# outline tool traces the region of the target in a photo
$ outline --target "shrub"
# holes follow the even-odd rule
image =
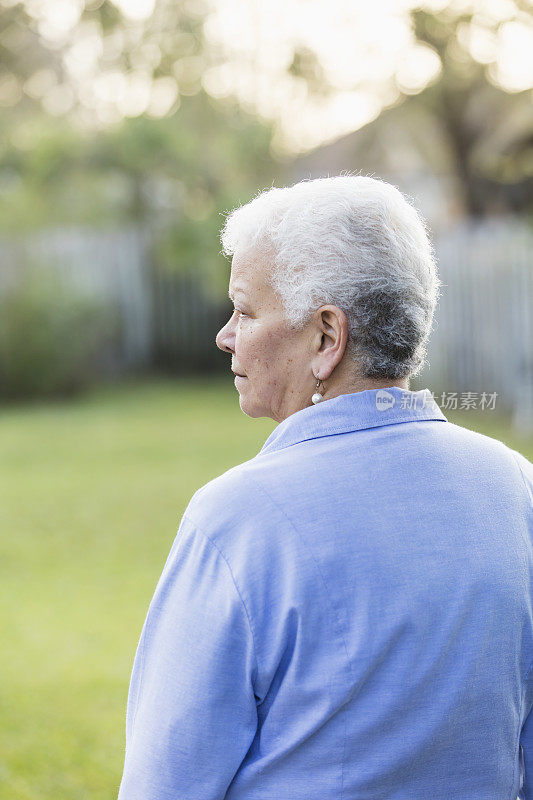
[[[109,346],[119,330],[117,315],[108,304],[79,290],[51,269],[24,269],[13,286],[3,288],[0,295],[0,394],[5,398],[44,397],[77,394],[93,384],[101,374]]]

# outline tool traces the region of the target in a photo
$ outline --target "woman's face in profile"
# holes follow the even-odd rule
[[[310,399],[316,385],[311,368],[311,329],[309,325],[300,330],[294,330],[287,322],[281,300],[271,286],[267,276],[265,257],[249,251],[245,253],[238,250],[233,258],[229,288],[229,293],[234,305],[234,311],[229,321],[219,332],[216,338],[217,347],[232,354],[231,368],[236,373],[235,382],[242,411],[252,417],[269,417],[279,422],[297,411],[311,404]]]

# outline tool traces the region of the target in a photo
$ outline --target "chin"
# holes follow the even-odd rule
[[[255,404],[241,394],[239,396],[239,404],[242,412],[251,418],[272,418],[272,417],[268,410],[257,404]]]
[[[262,413],[256,408],[252,404],[248,403],[240,396],[239,401],[240,407],[243,413],[252,418],[259,418],[267,415]]]

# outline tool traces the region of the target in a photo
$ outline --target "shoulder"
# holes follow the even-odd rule
[[[507,448],[514,459],[522,475],[525,484],[526,490],[528,493],[531,504],[533,507],[533,464],[524,456],[518,451]]]
[[[475,458],[479,465],[483,464],[485,469],[489,470],[501,480],[508,480],[509,484],[518,485],[525,489],[529,502],[533,507],[533,465],[523,454],[511,448],[500,440],[478,432],[448,422],[447,430],[451,432],[456,444],[462,441],[465,445],[465,450],[469,458]]]
[[[223,548],[228,539],[234,540],[240,530],[242,536],[253,527],[256,536],[260,536],[260,531],[268,529],[277,516],[276,508],[265,487],[268,482],[268,474],[271,469],[270,460],[257,456],[252,459],[236,466],[210,481],[195,492],[183,515],[216,545]]]
[[[444,432],[451,444],[464,444],[470,453],[482,454],[496,461],[501,461],[502,464],[516,468],[516,456],[529,464],[527,460],[516,451],[512,450],[509,446],[499,439],[448,421]]]
[[[294,592],[300,591],[308,579],[316,582],[316,568],[292,521],[288,518],[280,504],[274,501],[270,491],[273,471],[278,472],[279,461],[261,456],[231,469],[208,483],[196,492],[185,511],[182,523],[191,538],[205,540],[205,544],[217,557],[220,569],[224,563],[251,618],[256,620],[257,630],[263,630],[265,609],[274,618],[274,608],[282,608],[285,589],[290,586]],[[301,564],[295,573],[295,563]]]

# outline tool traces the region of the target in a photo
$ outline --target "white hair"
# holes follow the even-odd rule
[[[347,350],[355,361],[359,375],[370,378],[397,379],[417,375],[425,364],[426,348],[441,283],[437,275],[434,251],[423,220],[408,199],[395,187],[381,180],[362,176],[343,175],[303,181],[287,188],[273,188],[262,192],[250,202],[228,213],[221,235],[224,253],[230,257],[237,249],[266,248],[272,252],[269,276],[273,288],[280,297],[288,320],[294,328],[301,329],[316,309],[325,304],[334,304],[346,314],[349,330]]]

